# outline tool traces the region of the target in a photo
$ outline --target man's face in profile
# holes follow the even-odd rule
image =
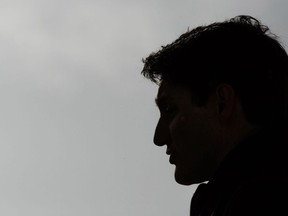
[[[188,185],[205,181],[213,174],[218,164],[217,157],[219,153],[219,130],[219,124],[217,118],[217,111],[213,97],[203,106],[197,106],[192,100],[192,93],[188,88],[176,86],[166,83],[162,83],[159,88],[156,100],[161,115],[155,131],[154,139],[154,143],[159,146],[167,145],[167,154],[170,155],[170,163],[176,165],[175,174],[175,179],[179,184]]]

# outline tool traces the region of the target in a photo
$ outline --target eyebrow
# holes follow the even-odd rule
[[[169,98],[168,96],[159,96],[161,97],[156,97],[155,100],[155,102],[158,108],[161,108],[166,102]]]

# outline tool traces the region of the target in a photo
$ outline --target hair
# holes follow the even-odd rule
[[[288,95],[288,56],[284,49],[278,41],[278,37],[270,32],[269,28],[261,23],[256,19],[250,16],[238,16],[223,22],[218,22],[205,26],[201,26],[185,33],[172,43],[162,47],[158,52],[150,54],[146,59],[143,59],[144,67],[141,74],[160,86],[163,81],[175,85],[182,85],[190,88],[194,95],[193,99],[199,106],[204,105],[215,88],[221,83],[225,83],[232,86],[242,106],[246,118],[250,123],[259,125],[277,123],[282,122],[287,120]]]

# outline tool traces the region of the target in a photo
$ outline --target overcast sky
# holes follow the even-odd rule
[[[197,26],[223,20],[242,14],[249,14],[259,19],[281,37],[283,43],[287,48],[288,34],[288,0],[124,0],[0,0],[0,172],[0,215],[11,216],[110,216],[114,215],[127,216],[189,215],[190,200],[196,186],[189,187],[178,185],[174,180],[174,167],[170,165],[165,154],[166,149],[154,146],[152,140],[155,126],[159,115],[154,101],[158,87],[141,77],[140,73],[143,66],[141,59],[166,44],[171,42],[187,30]]]

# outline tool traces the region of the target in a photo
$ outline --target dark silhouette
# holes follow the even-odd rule
[[[238,16],[229,20],[198,27],[182,35],[174,42],[161,48],[158,52],[153,53],[144,60],[143,75],[159,85],[156,103],[160,111],[160,118],[155,131],[154,143],[159,146],[167,145],[167,153],[170,157],[170,163],[175,164],[175,180],[179,183],[185,185],[200,183],[192,199],[190,216],[206,216],[288,215],[288,168],[287,134],[288,100],[288,56],[275,35],[271,33],[269,29],[254,18],[249,16]]]

